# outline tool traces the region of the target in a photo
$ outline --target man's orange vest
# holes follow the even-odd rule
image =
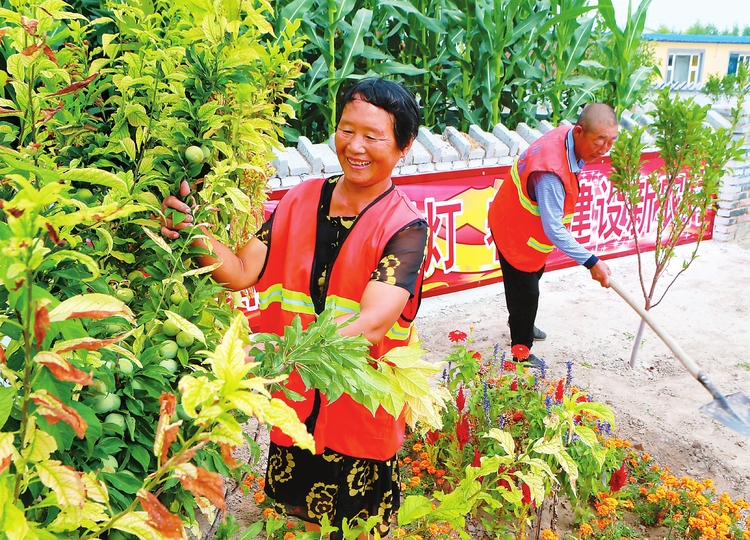
[[[509,176],[505,178],[489,208],[488,215],[489,224],[495,244],[505,259],[516,269],[527,272],[536,272],[545,265],[548,255],[555,248],[544,232],[537,202],[529,198],[528,179],[532,172],[547,172],[556,175],[562,182],[566,193],[563,211],[563,223],[567,228],[572,220],[575,205],[579,195],[578,177],[570,171],[566,141],[570,126],[560,126],[542,136],[529,146],[513,164]]]
[[[310,293],[316,240],[317,216],[324,179],[305,181],[288,192],[275,209],[266,264],[256,288],[259,295],[261,313],[260,332],[283,333],[284,328],[299,314],[304,328],[315,320],[316,314]],[[363,292],[379,263],[388,241],[405,226],[422,217],[401,190],[395,186],[361,212],[343,243],[329,272],[325,307],[334,309],[336,316],[348,313],[357,313]],[[402,414],[397,420],[380,406],[374,414],[345,394],[331,404],[321,392],[320,408],[313,432],[317,453],[323,453],[324,447],[352,457],[382,460],[393,458],[403,441],[405,424]],[[408,301],[400,317],[380,342],[370,348],[370,356],[379,358],[392,348],[408,344],[419,304],[422,275],[421,270],[414,294]],[[274,395],[295,409],[302,423],[312,414],[316,391],[305,388],[299,375],[294,371],[285,383],[286,387],[304,396],[303,401],[290,401],[280,391]],[[278,445],[291,446],[293,441],[276,427],[271,430],[271,440]]]

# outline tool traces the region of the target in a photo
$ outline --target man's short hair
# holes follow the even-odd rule
[[[604,103],[592,103],[584,107],[584,108],[576,123],[578,125],[582,127],[584,131],[588,131],[592,129],[596,126],[618,126],[618,121],[615,112],[610,106]]]

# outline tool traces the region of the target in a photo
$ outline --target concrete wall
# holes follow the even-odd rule
[[[648,41],[654,50],[654,55],[661,74],[659,82],[663,83],[667,73],[667,62],[669,53],[688,54],[701,54],[702,64],[698,74],[700,79],[695,83],[701,87],[708,78],[709,74],[715,74],[721,76],[727,75],[730,54],[735,53],[750,55],[750,44],[736,43],[675,42],[664,41]]]
[[[394,172],[395,177],[433,172],[466,169],[476,169],[500,165],[508,165],[537,138],[555,126],[543,120],[535,130],[522,122],[513,132],[500,123],[489,133],[476,126],[472,126],[467,134],[450,127],[442,134],[435,134],[424,128],[420,128],[418,137],[405,159],[399,161]],[[736,137],[743,138],[747,160],[743,162],[732,163],[733,172],[724,178],[718,202],[714,228],[714,239],[724,241],[750,237],[750,147],[750,107],[745,112],[743,124],[737,130]],[[332,141],[315,143],[303,136],[296,146],[275,152],[277,157],[273,164],[278,172],[270,179],[269,186],[275,190],[289,188],[307,178],[333,175],[342,172],[334,151]],[[627,129],[637,124],[649,124],[648,106],[633,113],[626,111],[620,119],[621,129]],[[728,126],[729,105],[718,105],[709,111],[708,120],[714,127]]]
[[[718,202],[718,208],[714,223],[714,239],[724,241],[739,239],[750,238],[750,107],[746,107],[743,118],[734,135],[744,141],[745,161],[729,163],[732,170],[731,174],[724,177],[723,183]],[[729,106],[714,107],[711,112],[725,116],[729,116]]]

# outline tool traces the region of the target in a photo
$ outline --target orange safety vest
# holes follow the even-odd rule
[[[572,220],[574,211],[579,194],[579,186],[576,174],[570,171],[566,141],[570,126],[560,126],[542,136],[529,146],[514,163],[509,174],[502,183],[488,210],[488,221],[496,247],[507,261],[516,269],[527,272],[536,272],[544,266],[548,256],[554,247],[544,232],[537,202],[529,198],[528,179],[532,172],[546,172],[554,174],[562,181],[566,193],[563,211],[563,224],[568,228]]]
[[[255,288],[259,296],[261,332],[283,333],[284,328],[299,314],[304,328],[315,320],[316,314],[310,293],[316,240],[317,216],[324,179],[315,179],[302,182],[283,197],[275,210],[265,268]],[[325,307],[334,309],[336,315],[359,312],[359,302],[373,272],[377,268],[388,241],[408,224],[422,217],[402,191],[394,186],[359,214],[328,272]],[[313,431],[317,454],[327,448],[352,457],[381,460],[392,459],[403,442],[405,425],[403,414],[396,419],[379,406],[374,416],[368,409],[345,394],[331,404],[321,392],[320,407]],[[419,307],[420,295],[417,291],[409,300],[399,318],[381,341],[370,348],[370,356],[379,358],[392,348],[408,344],[412,333],[412,323]],[[304,423],[313,410],[315,391],[305,387],[296,370],[285,382],[287,388],[303,396],[303,401],[291,401],[280,391],[274,395],[295,409],[300,420]],[[278,445],[292,446],[293,440],[276,427],[271,430],[271,440]],[[422,277],[421,270],[415,290],[420,292]]]

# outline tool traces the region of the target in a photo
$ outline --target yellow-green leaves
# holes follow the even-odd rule
[[[56,498],[58,505],[62,507],[73,506],[82,507],[86,497],[85,488],[80,473],[56,460],[47,460],[36,465],[37,472],[42,483],[49,488]]]
[[[394,348],[385,355],[384,360],[380,365],[391,387],[381,403],[385,410],[394,416],[398,416],[406,405],[405,420],[413,427],[418,423],[431,429],[438,429],[442,427],[440,413],[446,401],[450,399],[450,395],[444,387],[431,387],[430,378],[441,371],[441,366],[421,360],[424,351],[417,342],[408,346]]]
[[[90,293],[92,294],[79,295],[72,297],[62,302],[48,313],[50,322],[55,322],[78,318],[83,318],[100,319],[117,315],[124,317],[130,321],[134,321],[134,317],[132,312],[125,303],[111,296],[97,293]]]

